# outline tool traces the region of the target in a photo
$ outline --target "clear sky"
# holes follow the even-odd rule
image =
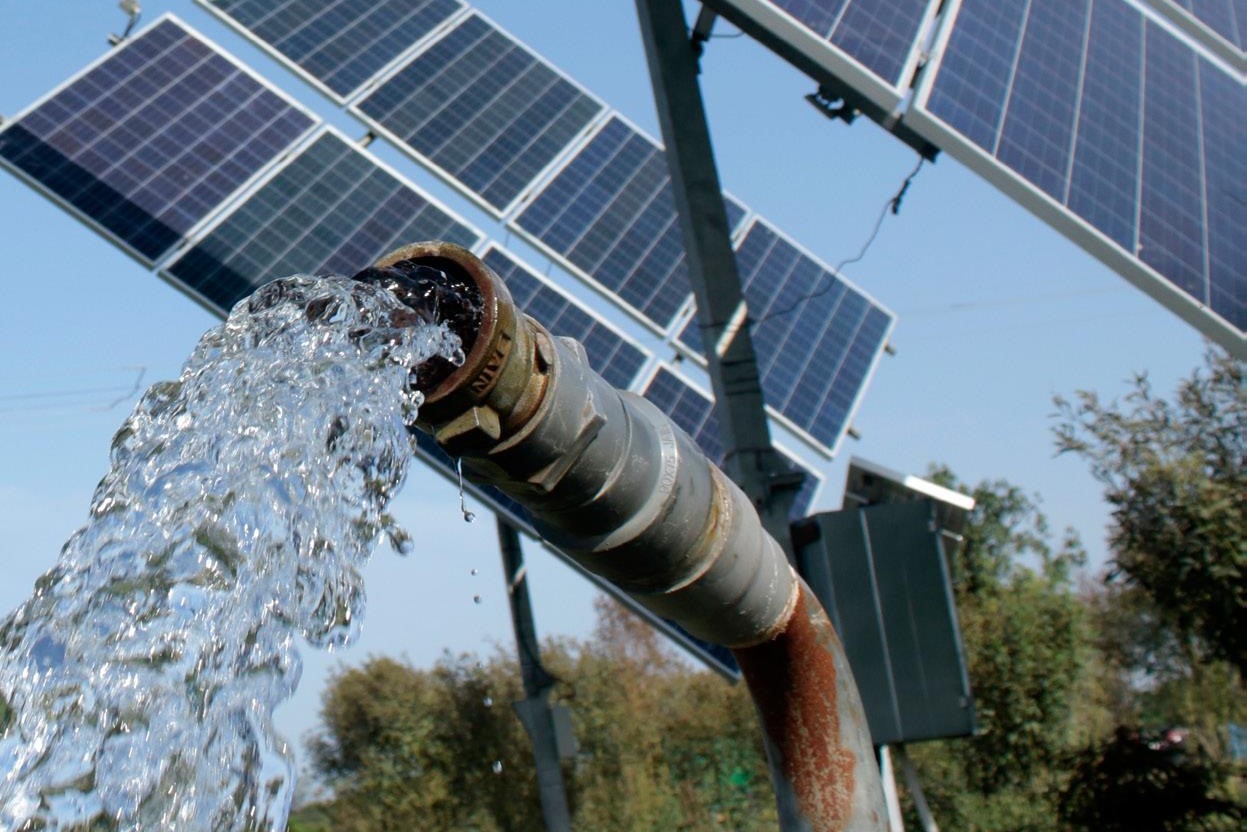
[[[1098,488],[1075,458],[1053,458],[1051,396],[1084,388],[1119,396],[1134,372],[1147,371],[1163,392],[1200,362],[1205,343],[1195,331],[948,157],[924,168],[864,259],[845,274],[899,315],[894,357],[884,357],[854,422],[862,440],[847,440],[838,459],[829,465],[817,508],[838,508],[847,459],[853,453],[901,471],[921,474],[933,460],[947,463],[965,480],[1003,477],[1041,496],[1053,527],[1075,526],[1097,562],[1103,562],[1106,513]],[[20,604],[70,533],[84,522],[91,492],[106,467],[109,439],[137,398],[133,384],[172,377],[212,317],[17,179],[0,172],[0,537],[0,615]],[[702,75],[722,179],[729,190],[830,264],[856,253],[882,207],[916,160],[911,150],[863,118],[851,126],[826,120],[802,99],[814,84],[745,37],[721,37],[709,44]],[[279,712],[279,724],[294,741],[312,726],[325,675],[338,662],[358,662],[371,653],[401,654],[424,666],[443,653],[512,645],[493,523],[484,511],[472,525],[461,521],[455,488],[418,465],[394,513],[415,535],[418,551],[405,559],[381,548],[369,569],[369,608],[360,644],[333,657],[306,651],[304,681],[295,699]],[[658,135],[632,3],[627,0],[481,0],[473,4],[651,134]],[[9,118],[107,49],[106,38],[125,24],[113,0],[61,0],[45,4],[0,0],[0,113]],[[144,21],[170,10],[354,137],[365,129],[190,0],[147,0]],[[589,634],[593,591],[585,581],[537,545],[527,546],[539,633]],[[414,163],[378,141],[371,149],[501,242],[506,232]]]

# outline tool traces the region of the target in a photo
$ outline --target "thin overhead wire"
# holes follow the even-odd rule
[[[888,214],[898,215],[904,197],[913,181],[925,162],[925,158],[919,156],[917,163],[905,178],[896,192],[884,203],[871,231],[857,253],[837,263],[832,270],[832,278],[837,277],[846,266],[862,261],[876,239]],[[768,320],[789,314],[810,301],[828,292],[834,286],[834,282],[828,280],[825,285],[801,297],[782,309],[771,312],[749,323],[751,330]]]
[[[131,366],[123,369],[135,372],[135,378],[130,385],[113,385],[15,393],[0,395],[0,415],[67,410],[89,410],[99,412],[108,411],[129,400],[139,393],[146,370],[146,366]],[[100,401],[99,397],[109,394],[119,394]]]

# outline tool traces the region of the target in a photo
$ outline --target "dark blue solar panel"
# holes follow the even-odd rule
[[[1247,330],[1247,115],[1247,88],[1203,59],[1199,66],[1203,120],[1202,136],[1207,180],[1207,219],[1209,239],[1209,260],[1210,296],[1212,309],[1241,330]]]
[[[1029,15],[997,150],[997,158],[1057,200],[1064,202],[1079,85],[1086,43],[1088,0],[1067,0],[1061,4],[1034,3]]]
[[[1092,8],[1091,28],[1068,197],[1069,208],[1102,231],[1125,250],[1135,251],[1138,196],[1139,139],[1142,123],[1140,92],[1139,57],[1142,53],[1142,14],[1120,2],[1095,2]]]
[[[665,368],[660,367],[644,392],[643,396],[657,407],[694,440],[705,455],[716,465],[723,465],[723,452],[716,413],[710,399]],[[806,474],[805,479],[794,501],[790,515],[793,520],[803,518],[809,509],[821,480],[809,470],[789,459],[789,463]]]
[[[528,204],[512,223],[661,329],[666,329],[691,293],[680,227],[666,161],[657,143],[613,117]],[[744,218],[745,208],[729,198],[727,204],[729,226],[734,227]]]
[[[955,25],[941,59],[937,79],[927,103],[928,110],[990,153],[994,151],[1017,52],[1020,33],[1027,4],[1026,0],[962,0]]]
[[[498,210],[504,209],[541,173],[602,110],[602,106],[547,64],[479,16],[472,15],[444,35],[357,105],[360,115],[370,119]]]
[[[737,249],[737,260],[751,319],[758,322],[751,329],[766,404],[832,450],[846,425],[893,320],[892,316],[787,240],[765,222],[756,221]],[[690,350],[703,351],[695,317],[678,337]]]
[[[919,30],[929,6],[929,0],[852,0],[844,10],[842,16],[831,37],[831,42],[892,85],[899,86],[907,80],[900,76],[918,38]]]
[[[463,7],[459,0],[202,0],[229,17],[336,94],[345,97],[357,90],[403,52]]]
[[[267,88],[225,56],[171,19],[162,19],[93,68],[0,132],[0,158],[80,212],[146,261],[156,261],[180,241],[187,231],[315,124],[312,118]]]
[[[645,354],[610,327],[495,246],[484,255],[484,262],[503,279],[519,308],[545,326],[553,335],[570,337],[582,342],[591,367],[616,388],[627,389],[646,360]]]
[[[370,156],[334,134],[326,132],[240,205],[227,218],[167,269],[168,274],[224,310],[270,279],[293,274],[352,274],[399,246],[420,240],[443,239],[469,247],[479,241],[478,234],[377,164]]]
[[[1144,118],[1141,202],[1138,257],[1195,298],[1207,303],[1205,276],[1201,156],[1195,54],[1161,27],[1149,20],[1145,33],[1146,67],[1144,77]]]
[[[771,0],[778,6],[822,38],[826,39],[890,84],[895,86],[902,84],[901,72],[913,49],[929,4],[928,0],[803,0]]]
[[[846,0],[774,0],[774,4],[787,12],[823,38],[829,37],[844,8]]]
[[[1136,4],[1122,0],[1072,0],[1064,4],[963,0],[927,98],[926,109],[1058,204],[1062,204],[1144,264],[1242,330],[1244,225],[1242,190],[1247,109],[1242,81],[1220,63],[1200,55],[1212,53],[1144,15]]]

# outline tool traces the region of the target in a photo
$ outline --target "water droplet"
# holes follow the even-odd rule
[[[461,513],[465,522],[470,523],[475,519],[475,514],[466,508],[464,492],[464,480],[462,466],[462,457],[456,460],[456,469],[458,476],[459,493]]]
[[[478,574],[479,570],[477,568],[473,568],[471,569],[470,570],[470,575],[474,576]]]
[[[476,604],[482,604],[482,596],[478,594],[473,596],[473,602]]]
[[[491,708],[493,704],[493,699],[489,696],[485,696],[483,700],[483,705],[487,708]]]
[[[499,760],[495,760],[492,765],[492,769],[493,773],[497,775],[502,773],[503,769],[503,763]]]

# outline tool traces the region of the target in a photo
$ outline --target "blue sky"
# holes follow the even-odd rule
[[[1002,477],[1041,495],[1052,525],[1076,527],[1099,563],[1107,514],[1098,489],[1077,459],[1053,457],[1051,397],[1083,388],[1117,396],[1136,371],[1148,371],[1161,391],[1200,363],[1204,341],[1195,331],[951,159],[925,167],[863,261],[845,274],[898,314],[894,356],[883,359],[854,422],[862,440],[847,440],[838,459],[829,465],[818,508],[837,508],[848,456],[857,454],[895,469],[921,474],[933,460],[947,463],[965,480]],[[18,605],[86,514],[90,494],[106,466],[109,439],[137,397],[130,393],[142,367],[143,384],[174,376],[193,344],[214,319],[14,177],[0,173],[0,273],[5,279],[0,328],[0,614]],[[729,190],[830,264],[854,254],[914,161],[912,151],[864,119],[851,126],[827,121],[801,99],[814,85],[745,37],[712,40],[702,74],[722,181]],[[336,661],[358,662],[371,653],[402,654],[423,665],[442,654],[512,644],[493,524],[483,511],[472,525],[461,521],[455,488],[418,465],[394,511],[422,545],[407,559],[379,549],[369,570],[369,609],[360,644],[335,656],[305,653],[305,679],[296,698],[279,712],[279,723],[293,740],[312,726],[323,678]],[[476,6],[651,134],[658,135],[633,6],[628,0],[479,1]],[[12,116],[107,49],[106,37],[125,23],[112,0],[69,0],[41,4],[0,0],[0,114]],[[145,21],[171,10],[353,137],[365,132],[359,124],[189,0],[150,1],[143,4]],[[539,632],[588,635],[593,592],[583,579],[535,545],[527,546]],[[500,241],[505,231],[414,163],[379,142],[372,150]]]

